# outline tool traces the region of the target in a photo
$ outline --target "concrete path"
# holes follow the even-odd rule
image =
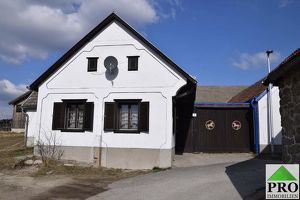
[[[260,159],[255,159],[249,154],[186,154],[182,156],[176,156],[175,167],[169,170],[159,172],[122,180],[111,184],[108,191],[101,193],[88,199],[93,200],[99,199],[104,200],[159,200],[194,200],[205,199],[209,200],[220,199],[264,199],[264,195],[265,163],[279,163],[276,161],[271,161]]]

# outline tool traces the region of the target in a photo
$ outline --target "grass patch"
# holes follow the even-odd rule
[[[155,167],[151,170],[154,172],[156,172],[165,171],[171,169],[171,167],[165,168]]]
[[[83,176],[91,176],[96,177],[107,178],[111,179],[112,178],[119,179],[127,177],[131,177],[144,174],[151,172],[150,170],[129,170],[115,169],[111,169],[99,167],[98,168],[92,167],[72,166],[67,166],[57,164],[59,165],[52,165],[47,167],[43,166],[42,165],[39,169],[33,176],[57,175],[62,175]]]
[[[0,138],[4,138],[7,137],[11,138],[18,137],[22,137],[23,138],[24,137],[24,133],[9,132],[7,131],[0,131]]]
[[[15,157],[22,156],[30,155],[33,154],[33,148],[21,148],[23,149],[18,149],[6,151],[1,151],[0,154],[0,169],[10,169],[14,167],[16,163],[17,162]]]
[[[24,139],[24,135],[21,133],[5,132],[1,131],[3,132],[0,132],[0,169],[9,169],[13,168],[16,163],[16,161],[15,157],[28,155],[33,154],[33,148],[25,148],[23,145]]]

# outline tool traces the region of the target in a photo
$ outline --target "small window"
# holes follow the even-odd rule
[[[138,129],[138,121],[139,111],[139,107],[138,103],[129,103],[131,104],[125,103],[120,103],[118,106],[118,128],[120,131],[125,130],[130,130],[137,131]]]
[[[106,102],[105,104],[104,131],[113,131],[119,133],[130,133],[149,132],[149,102],[142,102],[138,99],[134,100],[115,100],[115,102]]]
[[[97,67],[98,57],[91,57],[86,59],[88,59],[88,72],[90,72],[97,71]]]
[[[137,71],[138,69],[138,60],[139,56],[128,56],[128,71]]]

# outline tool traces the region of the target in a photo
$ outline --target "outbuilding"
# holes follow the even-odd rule
[[[262,84],[262,79],[250,86],[198,86],[191,120],[189,124],[189,128],[185,135],[176,138],[176,142],[177,152],[243,152],[270,153],[273,145],[275,154],[282,152],[281,143],[281,119],[279,111],[279,91],[278,87],[273,87],[271,91],[272,101],[273,123],[269,128],[268,123],[269,118],[267,108],[267,87]],[[273,135],[270,135],[270,129],[272,129]]]
[[[280,100],[280,111],[282,118],[282,122],[281,124],[283,129],[282,133],[283,139],[282,138],[283,148],[283,158],[284,162],[289,163],[300,163],[300,99],[300,49],[297,49],[288,57],[275,69],[271,72],[264,82],[266,85],[270,83],[276,86],[279,86],[281,102]]]

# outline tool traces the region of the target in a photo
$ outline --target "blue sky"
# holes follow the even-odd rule
[[[33,0],[9,0],[0,2],[0,36],[2,40],[0,44],[0,118],[10,117],[10,109],[7,105],[8,101],[26,91],[25,87],[33,81],[66,51],[113,10],[133,26],[151,42],[190,74],[196,77],[200,85],[249,85],[266,75],[267,71],[266,57],[264,53],[266,49],[274,49],[274,54],[272,58],[272,69],[293,51],[300,46],[299,41],[300,29],[299,25],[300,13],[300,0],[204,0],[197,1],[187,0],[118,0],[114,1],[102,0],[87,1],[79,0],[47,0],[43,1]]]

